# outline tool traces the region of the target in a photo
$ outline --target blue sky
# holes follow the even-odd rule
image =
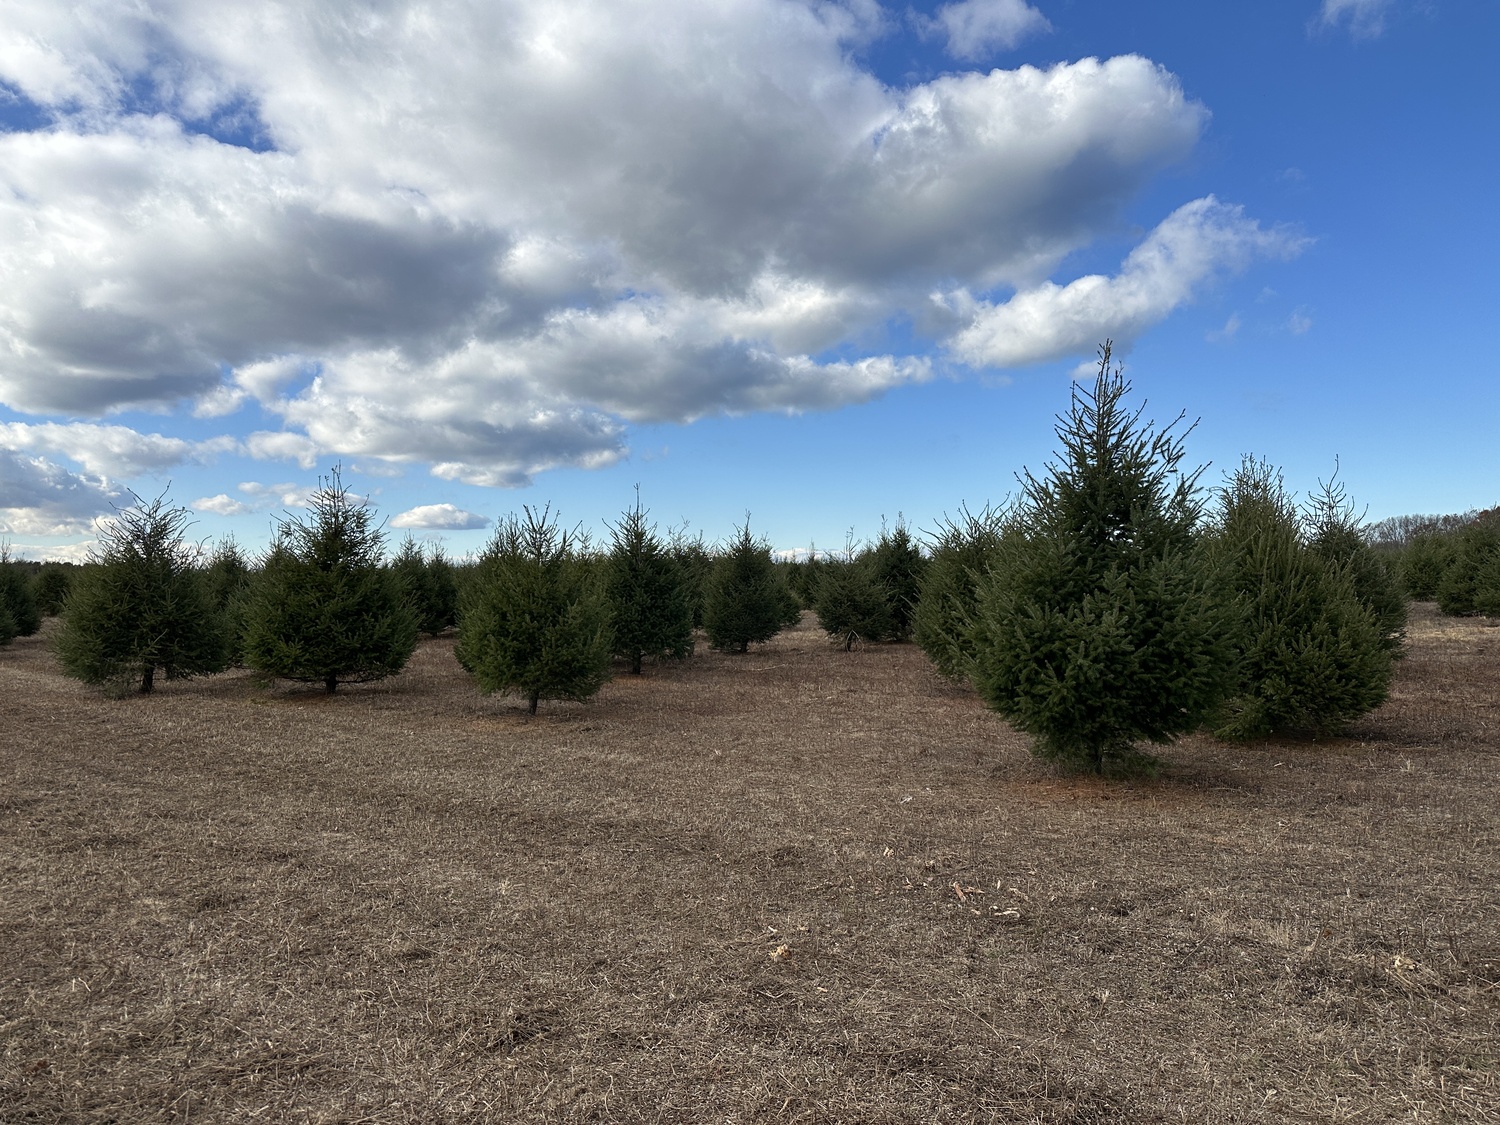
[[[1214,483],[1247,452],[1270,459],[1301,492],[1335,470],[1370,519],[1500,503],[1500,387],[1490,342],[1498,302],[1495,124],[1500,7],[1486,0],[1282,0],[1252,5],[976,0],[896,6],[868,0],[532,0],[522,3],[175,0],[136,5],[16,0],[0,32],[0,533],[21,556],[79,557],[126,488],[193,507],[197,534],[258,546],[332,464],[391,521],[460,554],[483,546],[489,519],[545,502],[595,531],[640,496],[657,521],[721,538],[745,517],[779,549],[866,539],[900,514],[921,529],[961,505],[1001,501],[1054,450],[1053,421],[1100,340],[1110,336],[1150,417],[1201,419],[1187,447]]]

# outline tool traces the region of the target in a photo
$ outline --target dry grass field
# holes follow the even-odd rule
[[[966,692],[943,683],[911,645],[836,652],[809,623],[746,657],[712,654],[610,683],[592,705],[548,705],[532,720],[518,701],[478,696],[451,658],[451,640],[425,641],[406,675],[332,696],[237,675],[165,686],[155,697],[113,701],[61,677],[42,635],[0,650],[0,1114],[8,1122],[1105,1122],[1500,1121],[1500,629],[1417,610],[1392,702],[1340,740],[1228,746],[1195,737],[1168,749],[1160,778],[1133,782],[1059,776],[1031,760],[1024,741]]]

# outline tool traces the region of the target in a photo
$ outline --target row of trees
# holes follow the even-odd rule
[[[1020,500],[1007,510],[967,514],[942,526],[915,614],[917,638],[942,672],[973,684],[990,705],[1033,736],[1040,755],[1100,771],[1110,761],[1131,765],[1150,760],[1141,748],[1205,726],[1223,737],[1256,738],[1293,729],[1327,733],[1381,704],[1404,638],[1405,600],[1385,566],[1366,544],[1353,506],[1335,482],[1299,509],[1274,468],[1249,458],[1233,473],[1212,507],[1196,471],[1186,471],[1179,422],[1159,431],[1124,406],[1129,389],[1105,344],[1093,388],[1075,387],[1070,413],[1056,427],[1063,455],[1039,477],[1024,473]]]
[[[1418,600],[1436,600],[1442,613],[1462,616],[1475,615],[1500,616],[1500,507],[1486,511],[1444,516],[1403,516],[1382,521],[1371,529],[1374,544],[1394,570],[1408,596]]]
[[[801,612],[765,542],[753,536],[748,525],[716,556],[699,540],[660,538],[639,503],[613,526],[608,553],[594,552],[586,538],[562,528],[548,508],[503,520],[476,565],[457,569],[437,550],[424,552],[409,538],[389,566],[383,563],[385,540],[370,508],[345,493],[337,469],[311,497],[309,518],[283,520],[261,566],[254,568],[231,539],[207,557],[186,536],[189,514],[159,499],[122,510],[103,530],[95,556],[73,584],[56,647],[65,670],[86,682],[151,692],[157,679],[211,674],[242,664],[270,676],[321,683],[330,694],[341,684],[382,678],[403,669],[422,630],[434,634],[457,622],[456,656],[484,690],[518,692],[534,712],[541,699],[587,699],[608,679],[614,657],[638,675],[646,658],[683,659],[692,653],[695,622],[701,622],[713,647],[742,652],[796,620]]]

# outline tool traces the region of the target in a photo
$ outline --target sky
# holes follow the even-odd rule
[[[375,504],[393,541],[409,533],[461,556],[481,549],[497,517],[542,504],[597,536],[639,497],[658,524],[719,541],[744,522],[781,551],[866,541],[900,518],[924,531],[961,508],[1002,503],[1057,450],[1053,426],[1107,338],[1149,419],[1195,421],[1186,455],[1214,485],[1247,454],[1270,460],[1302,495],[1335,474],[1368,519],[1500,504],[1500,388],[1495,351],[1500,5],[1490,0],[1269,0],[1251,5],[1103,0],[421,0],[8,0],[0,25],[0,534],[17,557],[82,558],[113,507],[160,494],[194,512],[193,535],[260,549],[335,465],[346,488]]]

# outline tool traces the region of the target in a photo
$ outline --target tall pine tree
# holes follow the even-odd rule
[[[485,692],[513,692],[525,698],[533,715],[542,699],[587,701],[609,680],[611,645],[608,602],[596,574],[576,550],[574,537],[561,529],[548,508],[539,512],[527,507],[522,518],[512,516],[499,523],[466,589],[459,617],[459,636],[454,655]]]
[[[1247,457],[1223,491],[1211,542],[1221,575],[1237,612],[1238,682],[1213,724],[1221,737],[1248,739],[1301,730],[1328,734],[1384,701],[1393,672],[1392,631],[1360,597],[1355,569],[1334,549],[1321,553],[1312,549],[1297,509],[1278,472],[1264,462]]]
[[[629,662],[631,674],[641,674],[643,657],[680,660],[690,656],[693,648],[692,608],[682,570],[656,534],[654,525],[649,524],[638,500],[611,528],[612,542],[606,565],[606,589],[610,606],[615,655]]]
[[[1142,742],[1163,743],[1198,726],[1223,695],[1229,664],[1225,616],[1193,535],[1201,513],[1196,472],[1182,473],[1183,446],[1170,427],[1159,433],[1123,405],[1130,387],[1110,361],[1110,344],[1104,344],[1092,390],[1075,385],[1070,413],[1057,426],[1063,457],[1039,479],[1026,472],[1015,519],[1019,534],[1002,539],[994,564],[981,581],[974,633],[973,680],[987,703],[1035,738],[1034,752],[1064,764],[1102,771],[1107,761],[1140,762]]]
[[[746,653],[750,644],[768,641],[787,624],[796,604],[786,587],[766,542],[751,535],[748,518],[746,523],[715,561],[708,578],[705,598],[704,623],[712,648]]]
[[[98,546],[91,550],[89,563],[74,581],[56,648],[66,673],[87,683],[123,688],[134,683],[144,695],[153,692],[158,672],[169,680],[224,671],[229,660],[225,621],[206,591],[198,566],[201,551],[184,537],[191,515],[186,509],[167,506],[162,496],[148,503],[137,497],[134,505],[120,510],[100,528]]]
[[[283,520],[249,600],[245,615],[244,662],[267,675],[322,684],[331,695],[341,683],[370,682],[399,672],[411,656],[417,640],[417,622],[390,573],[381,564],[385,537],[370,508],[344,491],[338,466],[311,496],[309,520],[289,516]]]

